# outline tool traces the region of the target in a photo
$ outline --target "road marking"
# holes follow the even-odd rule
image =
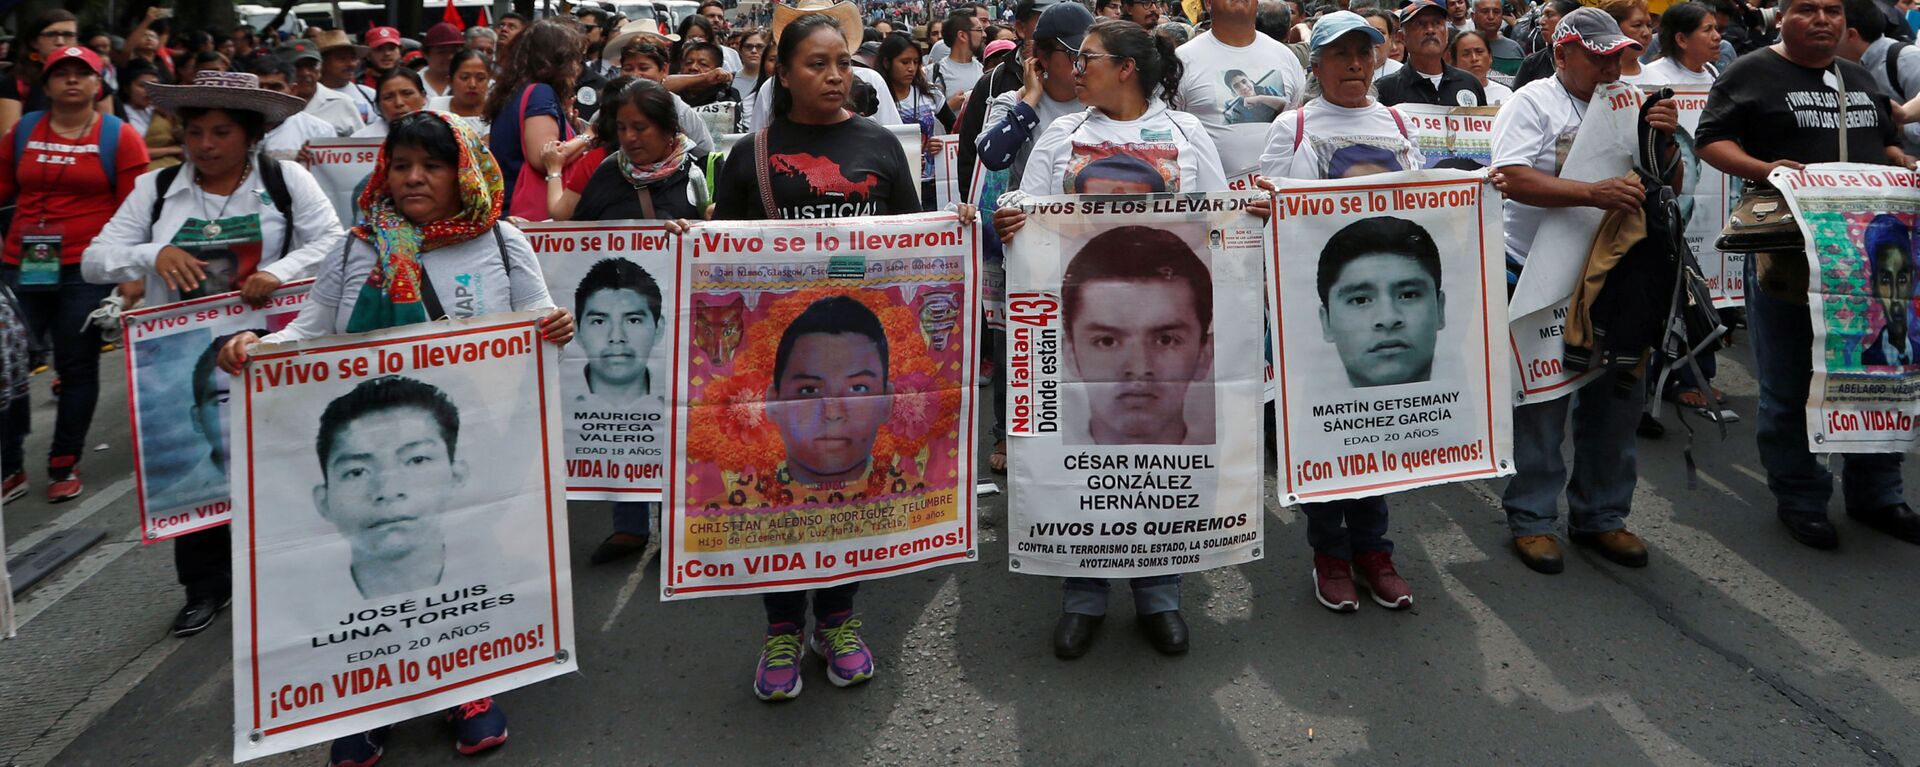
[[[24,536],[16,542],[4,545],[6,549],[17,552],[27,551],[58,532],[76,527],[96,513],[116,501],[135,487],[135,479],[130,475],[121,480],[103,488],[48,524]]]
[[[31,620],[97,575],[113,562],[128,552],[141,548],[136,535],[131,529],[121,537],[132,537],[133,540],[109,540],[99,544],[30,591],[27,597],[16,604],[16,629],[24,630]]]
[[[660,549],[658,537],[650,540],[637,565],[629,576],[616,597],[614,604],[601,628],[602,634],[612,630],[619,616],[624,610],[644,579],[650,562],[655,558]],[[659,529],[656,516],[655,529]]]

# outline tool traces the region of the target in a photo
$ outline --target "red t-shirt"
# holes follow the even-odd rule
[[[133,189],[137,177],[146,170],[149,158],[143,137],[125,122],[121,122],[116,158],[110,158],[117,168],[114,188],[109,188],[100,156],[100,130],[105,121],[98,119],[85,137],[74,141],[54,135],[51,115],[37,121],[21,158],[14,158],[15,134],[10,130],[0,140],[0,200],[17,198],[17,206],[0,260],[9,265],[20,264],[21,236],[42,219],[62,227],[61,264],[78,265],[86,248]]]
[[[564,167],[562,179],[564,188],[577,194],[583,193],[589,179],[609,154],[607,149],[597,144],[582,153],[570,164]]]

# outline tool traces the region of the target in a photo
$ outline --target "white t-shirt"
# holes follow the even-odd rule
[[[872,86],[876,90],[879,109],[869,118],[879,125],[896,125],[901,123],[889,86],[877,71],[862,66],[855,66],[851,68],[855,76]],[[752,109],[747,112],[748,132],[757,131],[771,123],[772,103],[775,83],[771,80],[759,88],[752,101]]]
[[[384,138],[388,132],[388,124],[383,120],[383,121],[366,125],[355,131],[351,136],[355,138]]]
[[[467,116],[462,118],[479,133],[486,136],[490,131],[490,123],[482,116]],[[428,109],[438,111],[452,112],[450,96],[441,96],[429,100]]]
[[[1140,118],[1126,122],[1109,119],[1097,109],[1056,119],[1035,142],[1022,175],[1020,191],[1033,196],[1090,193],[1200,192],[1227,191],[1227,182],[1216,149],[1203,123],[1189,113],[1170,110],[1157,98]],[[1097,179],[1109,184],[1089,191],[1085,183]]]
[[[1487,105],[1494,106],[1503,104],[1513,96],[1513,89],[1496,81],[1489,79],[1483,86],[1483,90],[1487,98]]]
[[[326,121],[311,114],[300,112],[292,115],[276,127],[266,133],[259,145],[259,149],[278,160],[294,160],[303,146],[310,140],[316,138],[332,138],[336,136],[333,126]]]
[[[1391,59],[1387,59],[1384,64],[1377,69],[1374,75],[1373,79],[1377,81],[1385,77],[1390,76],[1406,65],[1401,62]]]
[[[1228,46],[1209,32],[1202,33],[1178,48],[1177,55],[1184,68],[1174,106],[1199,118],[1210,133],[1227,172],[1236,174],[1258,164],[1270,124],[1282,113],[1298,107],[1303,101],[1307,78],[1291,48],[1256,32],[1254,42],[1244,47]]]
[[[361,119],[362,125],[385,121],[377,106],[377,94],[366,86],[350,82],[343,88],[331,88],[322,84],[316,85],[316,91],[323,88],[339,94],[353,104]]]
[[[1409,135],[1410,125],[1393,109],[1370,100],[1367,106],[1356,108],[1341,107],[1319,97],[1297,110],[1287,112],[1274,121],[1266,139],[1266,147],[1259,159],[1260,175],[1270,178],[1318,179],[1346,177],[1421,168],[1426,163]],[[1303,123],[1307,132],[1303,138],[1297,135]]]
[[[937,61],[927,77],[929,83],[944,94],[951,95],[972,90],[984,73],[984,68],[977,56],[969,61],[964,63],[948,58]]]
[[[303,111],[320,118],[332,125],[337,136],[347,136],[367,123],[357,98],[348,94],[322,86],[316,86],[315,93]]]
[[[1532,81],[1514,93],[1495,116],[1491,143],[1492,167],[1527,166],[1557,178],[1588,105],[1574,99],[1555,75]],[[1523,265],[1541,221],[1543,209],[1505,198],[1503,212],[1506,235],[1506,257],[1514,263]]]
[[[1711,86],[1715,81],[1717,73],[1712,65],[1708,64],[1703,72],[1693,72],[1669,57],[1663,57],[1643,66],[1640,73],[1631,77],[1623,75],[1621,79],[1631,84],[1660,86],[1691,85]]]

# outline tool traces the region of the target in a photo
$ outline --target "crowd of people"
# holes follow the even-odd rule
[[[1838,160],[1837,122],[1850,159],[1913,167],[1920,72],[1906,19],[1872,0],[1700,0],[1649,5],[1647,0],[1413,0],[1396,9],[1378,0],[1206,0],[1199,14],[1158,0],[1021,0],[1011,3],[876,4],[806,0],[749,18],[711,0],[671,27],[594,5],[539,19],[504,13],[486,27],[437,22],[415,38],[388,26],[355,35],[317,26],[288,39],[244,26],[221,34],[176,29],[158,7],[122,36],[83,26],[64,9],[36,15],[11,42],[11,76],[0,80],[0,196],[14,204],[0,261],[7,353],[0,355],[0,469],[7,501],[38,487],[52,503],[83,495],[80,464],[99,393],[99,360],[123,309],[229,292],[259,303],[288,281],[318,277],[305,309],[287,328],[226,339],[217,364],[236,373],[253,345],[513,310],[545,309],[548,341],[571,339],[573,316],[550,300],[520,223],[553,220],[739,220],[889,215],[930,209],[938,136],[956,136],[962,176],[988,174],[978,203],[995,250],[1023,229],[1022,197],[1063,194],[1226,191],[1229,177],[1251,171],[1263,179],[1318,179],[1424,167],[1398,104],[1496,107],[1489,173],[1503,197],[1508,284],[1518,283],[1542,221],[1566,208],[1638,209],[1648,190],[1633,178],[1580,182],[1559,175],[1595,90],[1611,82],[1712,88],[1693,141],[1705,163],[1757,185],[1775,168]],[[1663,397],[1724,422],[1739,418],[1721,399],[1710,354],[1663,389],[1607,372],[1567,397],[1515,406],[1514,475],[1502,496],[1517,558],[1541,574],[1563,570],[1558,507],[1565,496],[1568,538],[1627,568],[1647,565],[1647,545],[1627,528],[1636,477],[1636,439],[1661,436],[1646,400]],[[1834,478],[1807,448],[1805,406],[1811,366],[1805,259],[1777,252],[1748,259],[1746,321],[1760,388],[1755,433],[1780,522],[1795,540],[1820,549],[1839,543],[1827,511]],[[848,586],[765,596],[766,630],[752,688],[763,701],[800,695],[807,649],[824,656],[834,686],[858,685],[876,674]],[[1394,567],[1387,498],[1304,504],[1316,601],[1333,611],[1411,606],[1415,591]],[[1866,526],[1920,545],[1920,519],[1904,500],[1899,454],[1854,454],[1842,463],[1844,510]],[[179,537],[173,550],[186,601],[172,628],[185,637],[207,629],[233,593],[225,527]],[[348,136],[383,139],[377,163],[351,221],[341,221],[303,162],[310,139]],[[1130,583],[1141,631],[1163,653],[1189,649],[1178,575]],[[1052,648],[1063,659],[1088,653],[1108,608],[1105,580],[1067,579]],[[59,404],[43,470],[28,471],[26,370],[51,366]],[[875,182],[862,202],[821,190],[801,172],[756,164],[766,152],[810,154]],[[591,553],[595,565],[631,557],[646,549],[653,507],[615,503],[614,532]],[[451,711],[463,754],[505,742],[505,714],[488,699]],[[492,274],[484,294],[454,308],[394,288],[461,272]],[[382,755],[385,728],[335,742],[332,765],[370,765]],[[908,158],[883,125],[920,125],[924,155]],[[1660,100],[1641,119],[1662,135],[1680,128],[1675,104]],[[1362,140],[1377,151],[1359,168],[1327,139]],[[1115,150],[1087,162],[1086,147],[1151,146],[1152,158]],[[990,469],[1005,471],[1007,450],[996,419]],[[1831,93],[1836,75],[1860,101],[1789,96]],[[721,139],[741,133],[753,151],[721,153]],[[995,356],[1006,340],[991,330],[983,348]]]

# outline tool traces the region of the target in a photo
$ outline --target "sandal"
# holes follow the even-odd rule
[[[1008,463],[1007,444],[1005,438],[996,441],[992,452],[989,457],[989,469],[996,474],[1006,474]]]

